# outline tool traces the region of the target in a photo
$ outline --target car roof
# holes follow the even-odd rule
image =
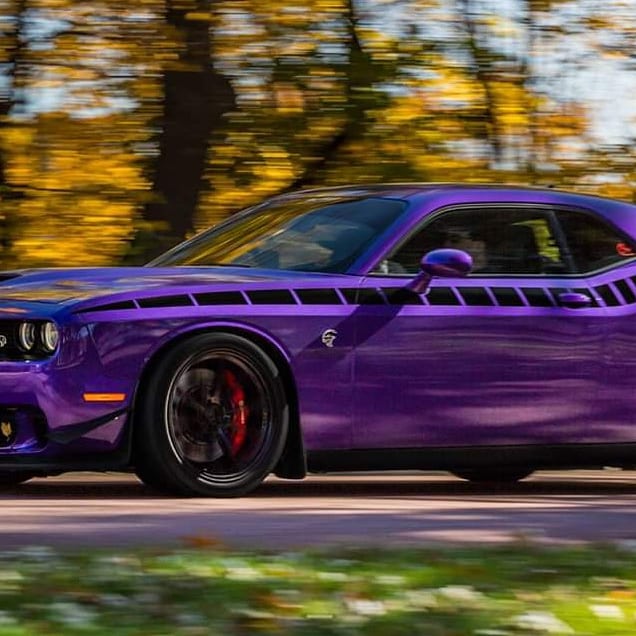
[[[417,195],[439,193],[446,191],[493,191],[549,193],[559,194],[599,200],[617,202],[621,200],[593,194],[564,189],[558,189],[551,186],[537,186],[522,184],[500,184],[490,183],[434,182],[412,183],[390,183],[356,184],[320,187],[293,191],[279,196],[286,197],[291,197],[311,195],[320,196],[327,196],[331,195],[347,197],[352,196],[371,196],[392,197],[408,199]],[[628,201],[621,201],[625,203],[633,203]]]
[[[407,199],[428,189],[435,189],[435,186],[423,184],[391,183],[379,184],[356,184],[321,187],[291,191],[278,196],[277,199],[303,197],[307,196],[344,197],[344,198],[355,197],[376,196],[390,198],[400,198]]]
[[[475,196],[475,203],[541,203],[551,205],[567,205],[584,208],[588,207],[610,218],[632,234],[636,232],[636,205],[632,202],[593,194],[546,187],[512,184],[474,183],[461,183],[445,182],[443,183],[386,183],[336,186],[302,190],[279,195],[275,200],[299,198],[310,196],[314,197],[337,198],[369,197],[394,198],[411,201],[432,201],[451,204],[461,204],[470,203],[470,197]]]

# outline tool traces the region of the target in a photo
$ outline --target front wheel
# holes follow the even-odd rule
[[[288,409],[283,385],[278,368],[263,351],[249,340],[232,334],[208,333],[194,336],[172,349],[159,361],[141,396],[135,426],[135,466],[137,474],[144,483],[179,494],[222,497],[241,496],[256,488],[273,469],[283,450],[288,428]]]
[[[452,474],[459,478],[472,482],[479,483],[515,483],[527,477],[532,474],[533,470],[527,469],[520,469],[510,468],[506,469],[490,468],[477,468],[479,469],[452,470]]]

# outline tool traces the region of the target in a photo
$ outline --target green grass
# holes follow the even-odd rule
[[[474,634],[484,636],[538,634],[636,634],[636,553],[613,547],[554,549],[527,546],[480,549],[388,549],[282,553],[239,553],[211,547],[201,540],[201,547],[172,551],[132,550],[68,553],[42,548],[29,548],[0,554],[0,635],[20,636],[54,634],[242,635],[247,634],[425,636]]]

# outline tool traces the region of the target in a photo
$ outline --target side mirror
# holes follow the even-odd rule
[[[466,275],[471,271],[473,263],[472,258],[468,253],[461,250],[446,248],[431,251],[424,255],[420,263],[421,271],[409,285],[409,289],[419,294],[423,293],[429,285],[430,281],[433,276],[442,277],[462,277]]]
[[[471,271],[473,264],[472,257],[467,253],[461,250],[445,248],[431,251],[424,255],[420,265],[422,272],[431,276],[446,277],[459,277],[467,275]]]

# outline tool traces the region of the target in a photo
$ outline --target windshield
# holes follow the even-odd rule
[[[303,271],[344,273],[375,239],[394,222],[407,206],[402,200],[378,198],[355,198],[324,194],[319,196],[287,197],[270,202],[252,210],[238,214],[227,222],[179,245],[153,261],[148,266],[201,266],[226,265]]]

